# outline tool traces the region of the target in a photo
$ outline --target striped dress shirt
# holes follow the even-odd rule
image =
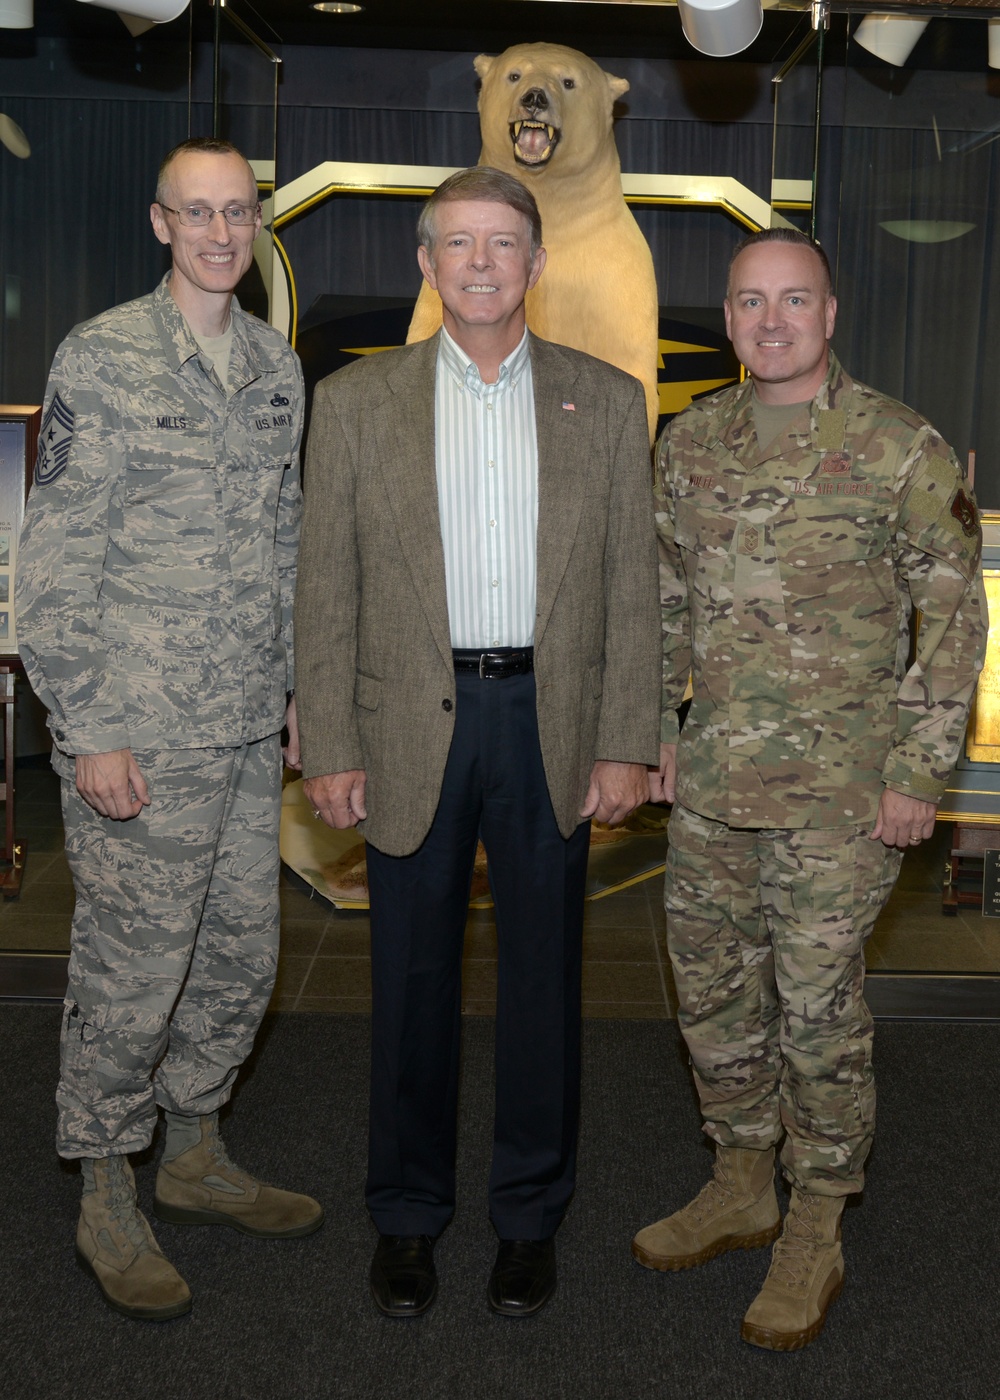
[[[436,368],[435,405],[435,459],[452,647],[476,649],[533,645],[536,602],[536,543],[538,500],[537,448],[531,364],[527,330],[516,349],[502,362],[496,383],[484,384],[476,365],[442,328]]]

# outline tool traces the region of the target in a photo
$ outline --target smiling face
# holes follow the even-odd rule
[[[826,374],[829,358],[829,342],[835,325],[836,299],[831,295],[822,262],[807,246],[770,241],[752,246],[741,252],[732,265],[725,311],[727,332],[740,359],[753,378],[759,398],[765,403],[786,404],[805,402],[814,396]]]
[[[418,263],[427,282],[442,296],[444,324],[450,335],[465,349],[471,349],[471,341],[492,340],[502,352],[501,358],[517,346],[525,326],[524,298],[537,281],[545,262],[545,249],[531,253],[529,224],[523,215],[504,203],[470,200],[444,200],[434,209],[434,246],[418,248]]]
[[[197,328],[206,313],[228,312],[228,300],[252,261],[253,243],[260,228],[260,213],[251,225],[233,227],[217,212],[207,228],[183,226],[175,214],[154,203],[149,213],[157,239],[171,248],[173,268],[170,285],[172,294],[185,317]],[[218,211],[233,204],[257,206],[258,190],[245,160],[234,154],[215,154],[188,151],[181,154],[167,167],[165,201],[175,209],[198,204]]]

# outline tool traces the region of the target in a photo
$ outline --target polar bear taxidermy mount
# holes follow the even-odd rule
[[[540,209],[547,263],[538,284],[528,293],[526,305],[528,327],[540,337],[590,353],[633,374],[644,386],[651,440],[658,420],[658,298],[651,252],[623,197],[612,115],[614,102],[628,90],[629,82],[605,72],[591,58],[570,48],[548,43],[516,44],[497,57],[479,55],[474,65],[481,82],[479,102],[482,148],[479,164],[492,166],[515,176],[532,191]],[[429,338],[441,324],[440,297],[424,282],[407,335],[408,343]]]

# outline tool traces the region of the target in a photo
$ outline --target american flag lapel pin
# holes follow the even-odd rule
[[[563,400],[562,405],[563,410],[568,411],[575,411],[575,403],[568,401]]]

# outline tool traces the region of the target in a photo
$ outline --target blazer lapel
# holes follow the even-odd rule
[[[392,369],[386,382],[391,394],[372,414],[372,428],[376,441],[376,456],[384,476],[401,548],[435,640],[448,667],[452,665],[451,636],[447,605],[447,590],[437,490],[434,429],[435,377],[438,335],[414,346],[410,354]]]
[[[546,627],[574,543],[580,517],[587,460],[587,442],[593,439],[588,430],[593,407],[574,401],[577,367],[555,347],[532,336],[530,340],[538,459],[538,497],[536,610],[535,645],[539,643]]]

